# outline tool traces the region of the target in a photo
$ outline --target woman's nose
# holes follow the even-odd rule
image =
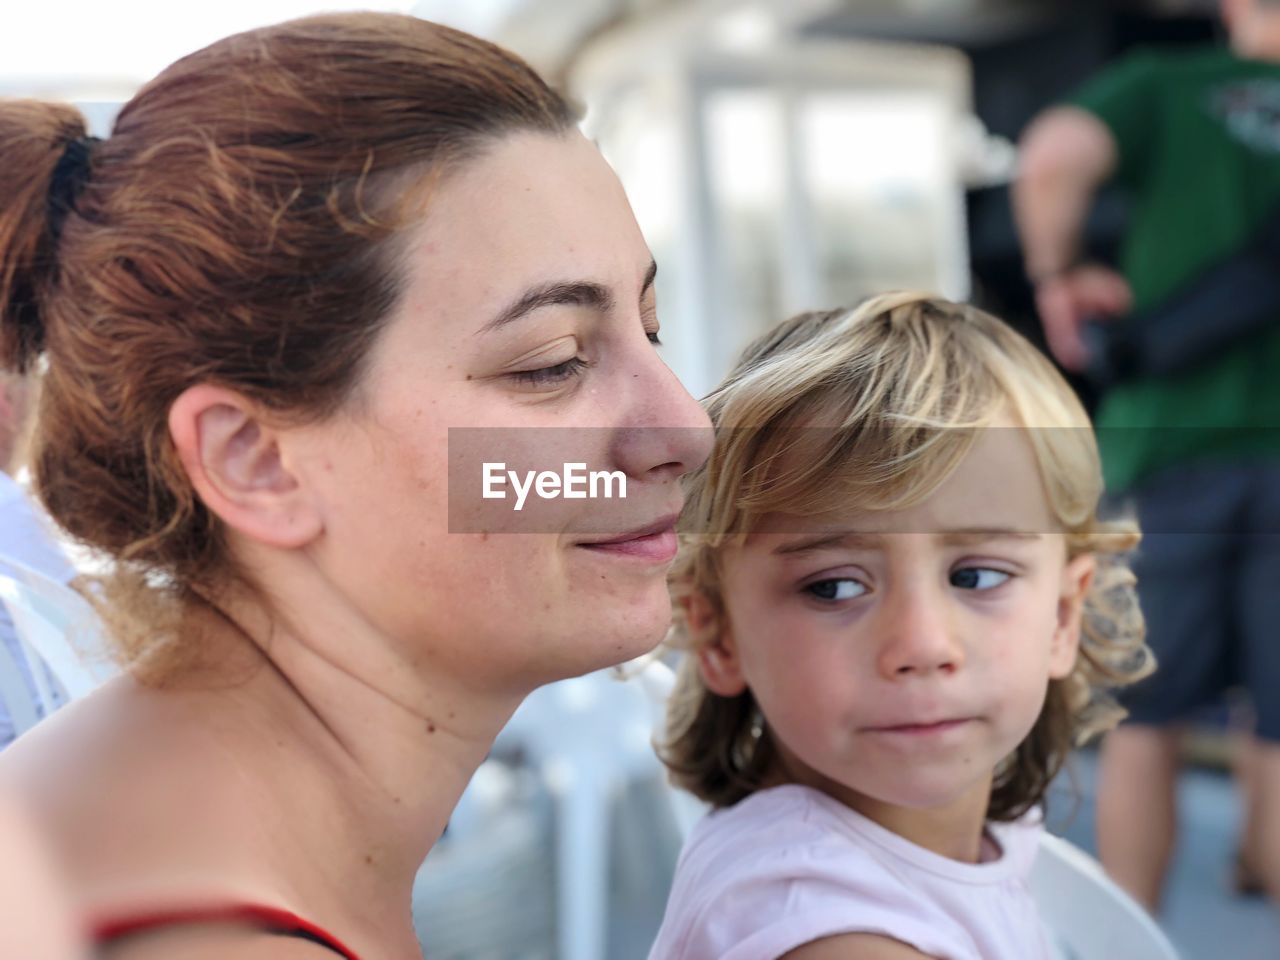
[[[614,440],[615,454],[620,467],[630,476],[663,481],[673,480],[701,466],[709,455],[713,440],[713,433],[708,415],[656,353],[651,352],[645,362],[629,374],[631,382],[625,386],[628,406]]]

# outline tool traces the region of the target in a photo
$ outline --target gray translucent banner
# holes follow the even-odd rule
[[[717,463],[736,462],[741,477],[722,465],[714,473],[719,499],[732,498],[753,517],[769,513],[774,532],[813,532],[816,521],[838,530],[878,512],[876,532],[944,533],[958,528],[1033,526],[1029,533],[1059,532],[1052,520],[1031,521],[1031,499],[1081,497],[1099,489],[1095,442],[1110,473],[1136,478],[1128,489],[1106,492],[1100,511],[1104,517],[1137,519],[1145,535],[1280,535],[1280,428],[1134,428],[1101,430],[1000,427],[949,429],[898,424],[875,429],[811,428],[717,431]],[[531,533],[618,537],[664,524],[683,504],[681,457],[699,446],[686,428],[454,428],[449,430],[449,530],[455,533]],[[937,517],[917,510],[899,527],[884,524],[884,509],[906,510],[950,484],[957,488]],[[705,518],[686,512],[678,527],[683,534],[715,533]]]

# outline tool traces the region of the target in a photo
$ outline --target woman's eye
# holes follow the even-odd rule
[[[960,589],[982,591],[994,589],[1010,579],[1012,574],[996,569],[976,567],[968,567],[954,571],[950,577],[951,585]]]
[[[647,332],[647,337],[650,343],[656,345],[662,345],[662,342],[657,331]]]
[[[509,375],[518,382],[536,385],[545,385],[558,383],[579,375],[589,364],[581,358],[575,356],[561,363],[551,366],[533,370],[515,372]]]
[[[850,578],[833,578],[813,582],[804,587],[805,591],[820,600],[831,602],[853,599],[865,593],[867,588],[858,581]]]

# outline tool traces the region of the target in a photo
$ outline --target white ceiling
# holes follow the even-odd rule
[[[415,0],[216,0],[210,4],[151,0],[63,0],[59,2],[21,2],[6,0],[0,5],[0,94],[40,93],[67,82],[82,84],[94,81],[113,87],[147,80],[176,59],[226,35],[270,23],[316,12],[358,8],[409,12]],[[453,0],[456,6],[482,6],[485,0]]]

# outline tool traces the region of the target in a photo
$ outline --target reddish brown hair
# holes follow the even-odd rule
[[[333,413],[358,381],[362,362],[401,289],[396,242],[411,217],[404,201],[408,188],[467,160],[496,138],[513,131],[566,132],[576,123],[571,107],[517,57],[476,37],[405,15],[353,14],[307,18],[227,38],[170,66],[122,109],[109,138],[93,146],[87,183],[57,235],[48,219],[50,183],[65,148],[85,133],[83,118],[70,106],[32,101],[0,101],[0,366],[27,369],[42,350],[49,358],[33,460],[37,486],[51,513],[73,536],[120,559],[124,569],[170,585],[181,597],[227,571],[227,558],[217,522],[194,494],[168,435],[168,408],[185,389],[199,381],[223,385],[282,415],[306,418]]]

